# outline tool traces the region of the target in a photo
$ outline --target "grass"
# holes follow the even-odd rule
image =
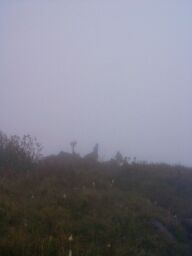
[[[138,256],[172,256],[192,255],[192,249],[190,243],[190,229],[181,223],[185,220],[192,217],[192,169],[179,166],[172,166],[161,164],[141,164],[137,163],[120,166],[113,161],[104,163],[92,162],[81,159],[67,159],[56,156],[49,159],[44,159],[30,171],[14,172],[6,176],[5,170],[0,178],[0,255],[7,256],[13,255],[15,256],[68,255],[69,247],[69,237],[72,233],[74,238],[72,245],[73,255],[94,256],[116,255],[121,256],[127,255]],[[164,227],[158,229],[158,225]]]

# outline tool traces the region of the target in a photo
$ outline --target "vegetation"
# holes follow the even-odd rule
[[[21,137],[15,135],[9,137],[5,134],[1,132],[0,133],[0,173],[5,172],[6,176],[8,172],[17,171],[17,173],[21,171],[26,171],[32,168],[34,164],[38,161],[41,155],[41,151],[42,149],[41,145],[37,142],[35,138],[33,138],[29,135],[24,135],[23,138],[19,138]]]
[[[183,256],[192,255],[191,241],[192,237],[192,169],[180,166],[171,166],[163,164],[130,163],[117,159],[102,163],[85,158],[85,159],[76,154],[62,153],[58,155],[39,159],[40,146],[33,141],[30,136],[22,139],[18,137],[11,137],[1,134],[0,139],[0,255],[7,256],[55,256],[68,255],[70,247],[74,256],[114,256],[125,256],[129,255],[136,256]],[[30,143],[25,143],[26,139]]]

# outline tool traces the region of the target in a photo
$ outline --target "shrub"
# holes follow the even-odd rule
[[[36,138],[33,138],[29,135],[24,135],[21,139],[21,137],[15,135],[11,136],[8,137],[7,135],[2,132],[0,132],[0,169],[1,173],[7,171],[7,172],[11,170],[11,171],[16,170],[16,171],[21,170],[28,170],[32,168],[34,164],[38,161],[41,155],[41,149],[42,149],[41,145],[37,142]]]

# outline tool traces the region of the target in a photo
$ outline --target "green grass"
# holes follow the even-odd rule
[[[188,168],[156,164],[132,164],[120,167],[115,162],[97,163],[88,162],[82,159],[67,160],[54,157],[51,161],[47,159],[42,161],[29,172],[16,173],[6,176],[5,170],[0,178],[0,256],[27,256],[68,255],[69,245],[68,237],[73,234],[72,250],[74,256],[103,256],[112,255],[125,256],[129,255],[136,256],[172,256],[192,255],[192,250],[190,246],[190,231],[181,223],[185,218],[192,218],[192,170]],[[167,232],[163,231],[152,223],[159,222]]]

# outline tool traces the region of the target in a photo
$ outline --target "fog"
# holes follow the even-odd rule
[[[101,159],[105,160],[113,156],[118,150],[125,156],[136,156],[138,160],[182,164],[192,166],[192,31],[192,2],[188,0],[163,0],[159,1],[149,0],[103,0],[37,1],[23,0],[11,1],[1,0],[0,5],[0,129],[8,134],[30,134],[37,137],[38,141],[44,146],[44,154],[58,153],[60,150],[69,151],[71,140],[77,140],[77,151],[83,155],[91,151],[95,143],[99,143],[99,151]]]

